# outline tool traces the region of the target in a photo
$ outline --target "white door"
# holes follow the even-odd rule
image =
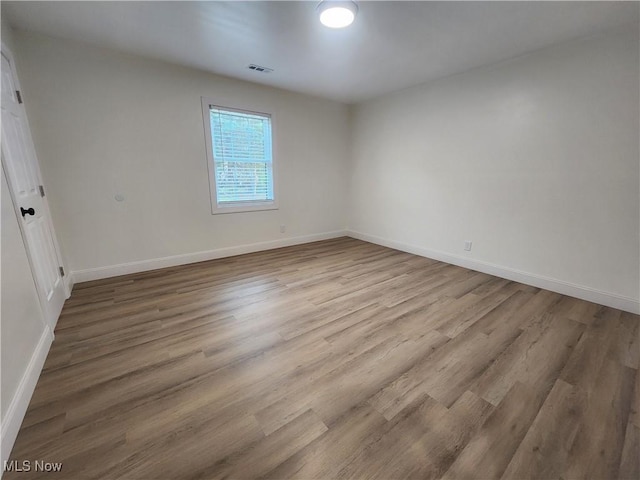
[[[20,223],[36,285],[47,321],[53,330],[61,310],[66,296],[62,268],[44,189],[42,185],[39,168],[24,108],[19,91],[19,86],[11,56],[3,45],[1,59],[1,99],[2,163],[10,188],[13,201]],[[11,282],[10,278],[2,280]]]

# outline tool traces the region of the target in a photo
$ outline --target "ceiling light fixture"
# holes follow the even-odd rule
[[[317,10],[322,24],[330,28],[334,28],[335,29],[347,27],[353,22],[358,11],[358,5],[353,1],[322,0],[318,5]]]

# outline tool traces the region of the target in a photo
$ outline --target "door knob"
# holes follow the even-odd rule
[[[21,207],[20,209],[21,211],[22,217],[24,217],[28,214],[33,216],[34,214],[35,216],[35,212],[34,208],[31,208],[25,209]]]

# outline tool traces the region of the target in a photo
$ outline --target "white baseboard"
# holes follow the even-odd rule
[[[162,268],[199,262],[250,253],[284,247],[341,237],[347,235],[345,230],[329,232],[288,238],[205,251],[146,260],[89,269],[77,270],[72,272],[73,281],[77,283],[158,269]]]
[[[615,308],[636,314],[640,314],[640,302],[635,299],[597,290],[592,288],[505,267],[447,253],[391,240],[355,231],[348,230],[347,235],[354,238],[429,258],[525,284],[603,305]]]
[[[0,465],[4,466],[4,462],[8,459],[15,442],[18,433],[37,383],[53,339],[53,335],[49,329],[45,328],[35,349],[32,355],[26,370],[22,378],[7,410],[1,426],[1,461]]]

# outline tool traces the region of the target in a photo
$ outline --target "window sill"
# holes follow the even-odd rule
[[[232,204],[224,206],[214,206],[212,209],[212,215],[222,214],[241,213],[260,211],[278,210],[278,205],[272,201],[268,203],[262,203],[240,204]]]

